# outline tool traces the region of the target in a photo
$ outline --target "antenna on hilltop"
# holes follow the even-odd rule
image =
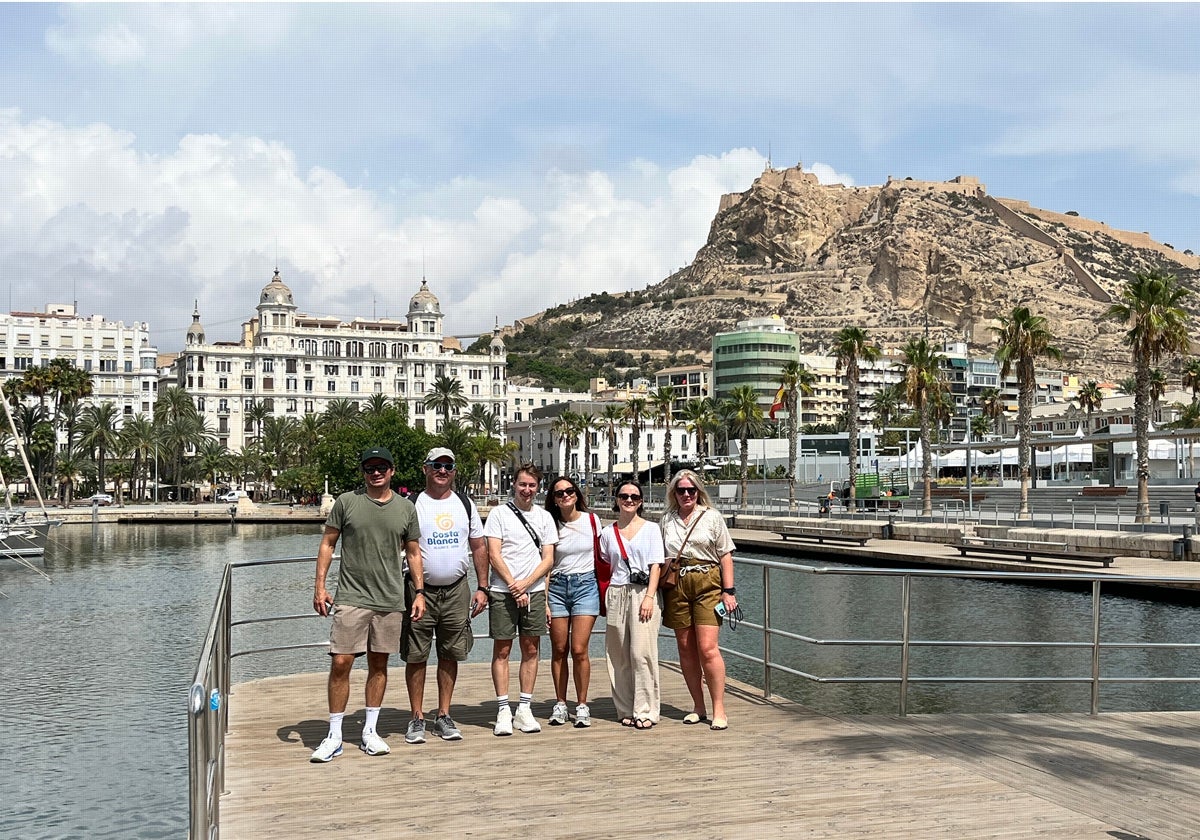
[[[771,141],[769,141],[768,146],[767,169],[769,171],[773,170],[772,159],[772,148]]]

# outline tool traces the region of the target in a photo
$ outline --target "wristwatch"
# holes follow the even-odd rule
[[[415,596],[416,595],[422,595],[422,597],[425,593],[425,590],[422,588],[417,588],[413,590]]]
[[[736,595],[736,587],[722,587],[722,594]]]
[[[482,592],[486,594],[490,592],[489,588],[485,586],[478,586],[476,591]]]

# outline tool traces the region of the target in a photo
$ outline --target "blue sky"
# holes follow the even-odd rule
[[[801,163],[827,181],[870,186],[892,176],[942,180],[961,174],[979,176],[991,193],[1141,231],[1181,249],[1200,250],[1197,198],[1200,194],[1200,58],[1193,46],[1200,8],[1193,5],[664,4],[660,5],[0,5],[0,261],[10,310],[32,310],[77,299],[82,312],[148,322],[161,351],[178,350],[196,298],[211,339],[235,339],[277,261],[302,310],[315,314],[402,316],[423,272],[442,301],[449,332],[467,335],[594,291],[643,288],[689,262],[706,237],[720,194],[747,189],[770,157],[777,167]]]

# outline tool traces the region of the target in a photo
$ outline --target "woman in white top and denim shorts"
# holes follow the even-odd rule
[[[589,642],[596,619],[600,612],[599,590],[594,568],[596,535],[602,526],[598,518],[587,510],[586,499],[572,478],[560,477],[554,481],[546,497],[545,507],[557,525],[559,536],[547,589],[547,605],[552,652],[551,668],[556,700],[548,722],[553,726],[568,723],[567,693],[569,672],[568,649],[574,666],[574,681],[577,698],[574,720],[575,727],[590,727],[590,711],[587,704],[590,676]]]

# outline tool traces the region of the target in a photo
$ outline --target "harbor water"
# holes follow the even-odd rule
[[[0,560],[0,610],[5,626],[0,665],[7,701],[0,710],[0,742],[8,759],[0,783],[0,838],[160,838],[181,836],[187,822],[186,697],[224,563],[244,560],[315,555],[321,526],[302,525],[193,525],[76,527],[55,530],[44,564],[50,582],[9,561]],[[927,639],[1088,641],[1092,623],[1087,592],[975,581],[916,581],[913,586],[913,637]],[[771,610],[778,627],[815,638],[899,638],[899,579],[776,573],[771,577]],[[1087,711],[1087,685],[982,684],[963,687],[914,685],[909,692],[910,712]],[[913,675],[1088,675],[1091,661],[1087,650],[978,649],[915,649]],[[1200,641],[1200,609],[1187,603],[1107,596],[1101,614],[1107,641]],[[240,570],[233,589],[234,616],[301,613],[311,609],[312,564]],[[898,674],[898,649],[808,645],[776,638],[772,657],[819,676],[877,676]],[[775,673],[772,689],[823,711],[852,714],[896,712],[895,685],[822,685]],[[1200,709],[1200,686],[1186,683],[1105,686],[1103,710]],[[1194,652],[1128,649],[1105,654],[1106,674],[1192,676],[1200,672]],[[234,664],[234,682],[280,673],[325,670],[328,660],[320,649],[239,658]],[[316,619],[235,631],[234,649],[325,638],[326,620]],[[761,574],[756,570],[739,570],[739,596],[748,622],[763,615]],[[722,643],[755,656],[761,655],[761,634],[746,625],[722,632]],[[732,676],[760,685],[761,666],[727,656]],[[390,685],[386,706],[406,707],[402,682]],[[536,691],[539,703],[547,698],[550,674],[544,666]],[[470,658],[486,662],[491,644],[480,640]],[[674,644],[664,636],[661,657],[674,659]],[[324,697],[313,697],[314,717],[324,715]],[[596,638],[592,655],[602,656],[602,639]]]

